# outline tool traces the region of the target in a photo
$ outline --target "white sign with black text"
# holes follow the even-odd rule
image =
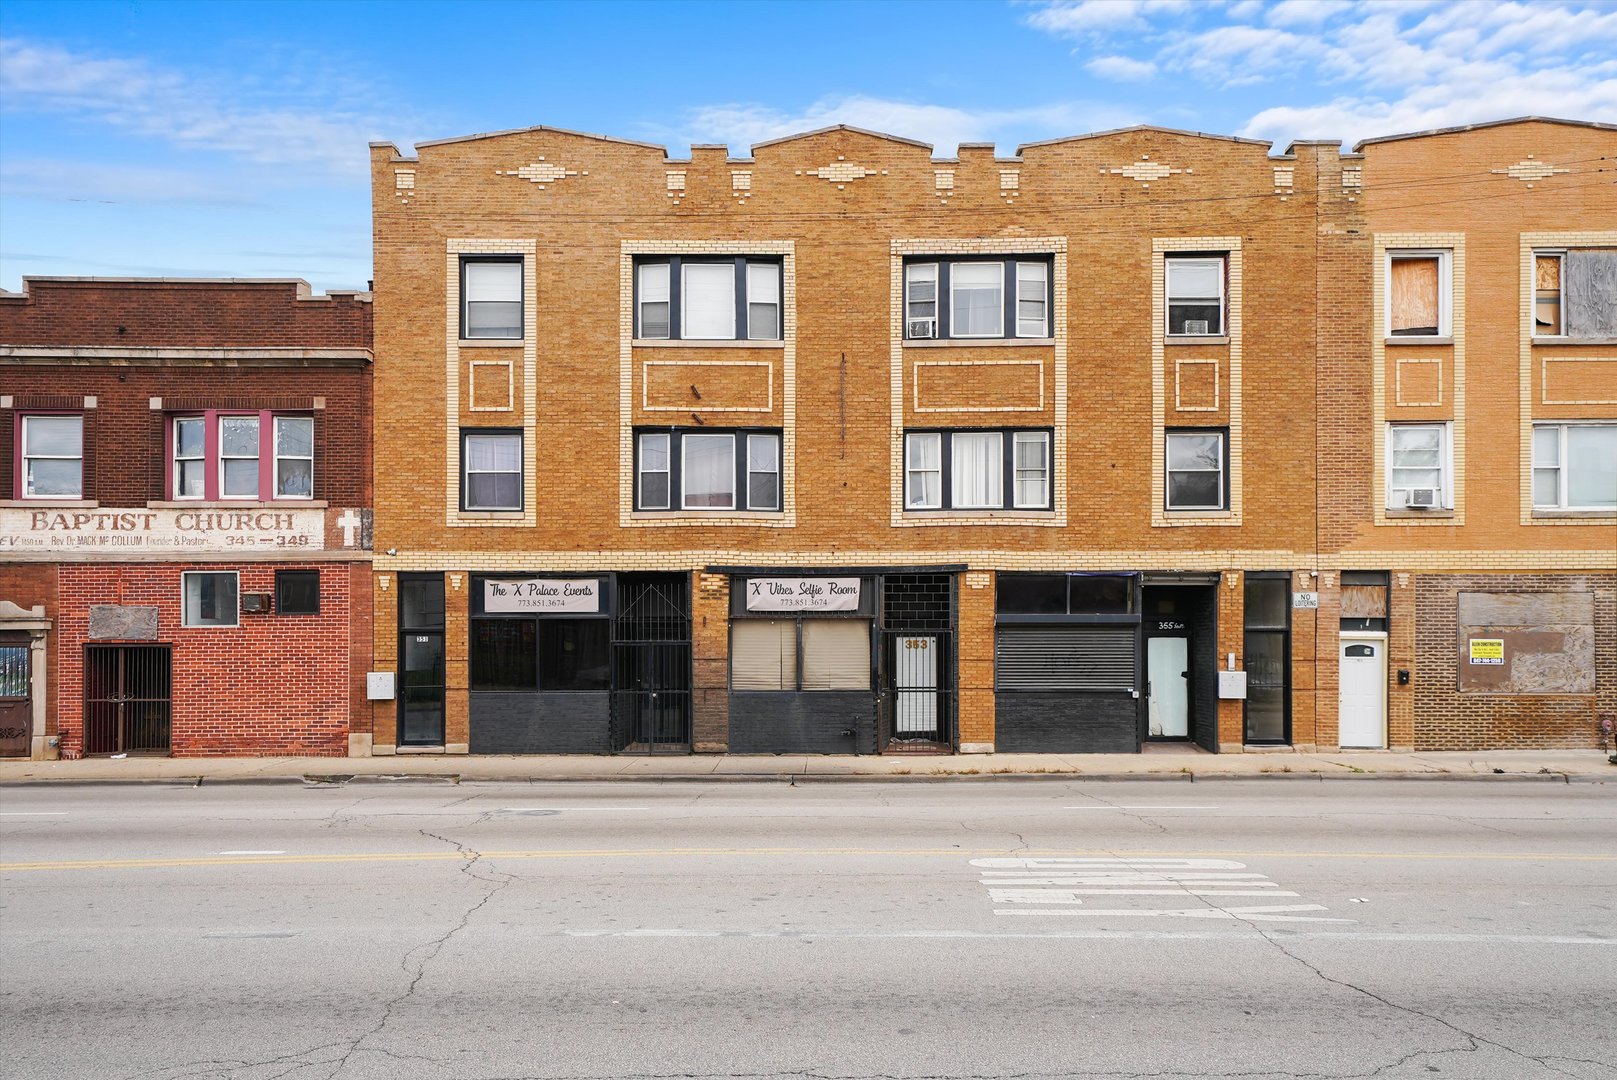
[[[858,611],[860,600],[860,579],[856,577],[838,578],[825,577],[769,578],[758,577],[746,580],[746,610],[752,611]]]
[[[484,611],[488,613],[597,613],[601,610],[600,603],[601,582],[594,578],[578,579],[484,580]]]

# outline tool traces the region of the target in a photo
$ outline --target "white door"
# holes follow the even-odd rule
[[[1340,641],[1340,672],[1339,745],[1345,748],[1382,748],[1386,747],[1386,641],[1384,636],[1344,637]]]
[[[938,737],[938,639],[932,636],[904,636],[897,640],[895,673],[896,701],[894,733],[898,738]]]
[[[1149,723],[1149,736],[1161,738],[1182,738],[1188,736],[1188,639],[1181,637],[1148,637]]]

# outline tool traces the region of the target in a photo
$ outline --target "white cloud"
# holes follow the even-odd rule
[[[1281,0],[1264,12],[1266,21],[1275,26],[1316,26],[1333,16],[1352,8],[1351,0]]]
[[[137,136],[160,140],[180,148],[219,152],[241,161],[311,167],[352,177],[366,172],[366,143],[380,125],[362,115],[331,106],[339,97],[330,91],[343,80],[337,75],[331,85],[291,77],[268,80],[269,90],[254,90],[254,80],[241,73],[215,77],[185,75],[136,58],[97,56],[19,39],[0,39],[0,105],[6,112],[57,115],[106,126]]]
[[[789,112],[757,104],[727,104],[702,107],[690,113],[677,131],[657,129],[650,136],[668,141],[671,149],[685,143],[725,143],[737,152],[758,142],[838,124],[845,124],[930,143],[938,155],[950,154],[962,142],[989,142],[1005,136],[1016,140],[1105,129],[1139,122],[1138,114],[1118,105],[1074,102],[1001,110],[974,110],[856,95],[820,99],[800,111]]]
[[[1060,0],[1040,7],[1026,18],[1027,24],[1037,29],[1063,36],[1086,36],[1109,33],[1143,26],[1149,18],[1159,14],[1181,12],[1191,7],[1189,0]]]
[[[36,158],[32,159],[10,159],[0,163],[0,186],[9,198],[29,198],[57,202],[242,205],[253,202],[250,189],[221,177],[201,174],[198,170],[175,169]]]
[[[1142,81],[1152,77],[1158,69],[1154,63],[1135,59],[1119,55],[1100,56],[1085,64],[1085,68],[1096,76],[1117,81]]]

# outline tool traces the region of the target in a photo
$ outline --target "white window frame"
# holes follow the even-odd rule
[[[207,489],[207,462],[208,418],[203,414],[190,415],[178,415],[171,418],[170,441],[172,451],[170,464],[171,476],[170,492],[174,500],[205,500]],[[202,449],[200,455],[181,456],[180,450],[179,425],[183,422],[194,422],[200,425],[202,430]],[[180,479],[182,462],[200,462],[204,490],[194,495],[183,494]]]
[[[1452,421],[1421,421],[1417,422],[1390,422],[1386,424],[1383,433],[1385,484],[1384,507],[1391,511],[1413,510],[1404,499],[1395,501],[1395,492],[1414,490],[1408,487],[1394,486],[1395,470],[1393,440],[1393,429],[1436,428],[1440,434],[1439,471],[1439,490],[1434,510],[1453,510],[1454,482]]]
[[[272,476],[271,481],[274,500],[307,500],[313,498],[315,486],[314,417],[294,414],[272,414],[271,418],[273,446]],[[307,461],[309,466],[309,493],[300,495],[284,493],[281,489],[280,464],[282,460],[291,461]],[[305,423],[309,428],[309,451],[308,455],[296,454],[281,454],[281,424],[290,421]]]
[[[742,278],[745,288],[744,302],[747,322],[746,340],[767,341],[784,340],[783,307],[784,266],[779,262],[749,259],[744,261]],[[753,332],[754,306],[775,308],[775,334],[763,335]],[[767,300],[754,299],[755,271],[769,271],[773,278],[772,285],[773,297]]]
[[[24,414],[21,419],[19,455],[21,459],[21,497],[25,499],[54,500],[71,500],[76,501],[84,499],[84,418],[82,414],[53,413]],[[28,430],[30,422],[41,419],[56,420],[77,420],[79,427],[79,455],[37,454],[28,452]],[[29,490],[28,465],[31,460],[74,460],[79,463],[77,491],[71,494],[37,494]]]
[[[523,433],[500,430],[461,428],[461,508],[463,512],[486,513],[520,512],[524,510],[525,496],[525,449]],[[512,475],[513,470],[499,469],[472,469],[467,449],[473,437],[516,440],[518,466],[514,473],[518,479],[516,505],[475,505],[471,500],[471,486],[468,479],[472,475]]]
[[[1167,337],[1176,338],[1220,337],[1228,335],[1228,254],[1198,255],[1178,255],[1169,253],[1164,255],[1164,273],[1163,292],[1164,332]],[[1171,329],[1173,323],[1173,308],[1176,302],[1173,290],[1174,269],[1176,265],[1185,267],[1203,263],[1216,264],[1218,286],[1219,328],[1206,334],[1174,333]],[[1210,297],[1182,297],[1177,302],[1181,304],[1204,304]]]
[[[646,510],[667,510],[671,508],[672,486],[673,434],[668,432],[643,432],[638,435],[637,446],[636,508]],[[666,485],[665,496],[660,505],[649,505],[644,496],[644,478],[648,475],[663,475]],[[648,469],[645,464],[646,458],[646,445],[649,440],[661,440],[666,467],[660,469]]]
[[[1382,271],[1383,293],[1383,335],[1386,340],[1400,342],[1425,342],[1452,337],[1452,249],[1399,249],[1386,250]],[[1438,289],[1439,321],[1436,335],[1394,335],[1391,324],[1393,310],[1391,272],[1394,261],[1409,259],[1427,259],[1436,258],[1438,262]]]
[[[936,340],[939,336],[939,306],[938,287],[940,276],[939,263],[935,262],[906,263],[904,267],[905,315],[904,338],[912,340]],[[933,294],[930,300],[917,298],[912,295],[912,287],[917,284],[931,284]],[[933,310],[931,316],[918,316],[913,313],[911,305],[931,303]],[[928,323],[931,333],[923,335],[911,335],[910,328],[912,323]],[[928,271],[931,276],[917,275],[916,271]]]
[[[1005,262],[985,260],[959,260],[950,262],[949,281],[949,335],[951,339],[1005,339]],[[957,329],[958,323],[956,308],[957,280],[957,268],[963,266],[983,267],[994,266],[997,271],[999,302],[997,306],[997,328],[991,332],[971,334],[962,333]]]
[[[944,500],[943,477],[943,436],[941,432],[905,433],[905,509],[910,510],[942,509]],[[914,457],[912,448],[919,440],[931,440],[936,452],[937,468],[916,469],[912,464]],[[914,480],[917,476],[933,476],[937,478],[938,497],[936,501],[930,502],[916,498]],[[921,488],[924,497],[925,484]]]
[[[523,257],[490,254],[486,256],[469,256],[461,258],[460,271],[460,320],[459,335],[461,340],[521,341],[525,334],[527,312],[525,300],[527,268]],[[491,301],[473,301],[468,298],[468,280],[470,268],[476,265],[487,265],[492,264],[515,265],[518,271],[518,289],[516,302],[518,306],[517,334],[503,334],[471,333],[470,307],[474,303],[482,303]],[[492,301],[506,304],[511,301]]]
[[[1567,338],[1565,299],[1566,289],[1566,248],[1558,249],[1535,249],[1532,254],[1533,259],[1531,281],[1532,302],[1531,309],[1533,313],[1532,337],[1553,339],[1558,341]],[[1558,280],[1560,284],[1557,301],[1559,333],[1553,334],[1540,332],[1536,324],[1537,306],[1537,263],[1540,258],[1555,258],[1560,265]]]
[[[1553,511],[1578,511],[1594,513],[1617,514],[1617,506],[1570,504],[1567,499],[1570,490],[1567,450],[1568,430],[1572,428],[1593,427],[1617,429],[1617,420],[1596,420],[1592,421],[1546,421],[1533,423],[1533,439],[1530,449],[1533,475],[1530,479],[1530,496],[1534,510]],[[1537,455],[1537,433],[1542,429],[1555,430],[1557,445],[1557,463],[1553,466],[1540,465]],[[1557,501],[1552,504],[1538,503],[1536,496],[1536,473],[1553,469],[1556,473]]]
[[[739,500],[735,486],[737,482],[736,439],[734,432],[721,433],[715,432],[681,432],[680,436],[681,510],[689,512],[720,512],[737,510]],[[721,506],[693,506],[689,504],[690,490],[688,482],[688,464],[690,456],[686,451],[685,442],[691,438],[728,439],[730,446],[730,467],[727,473],[731,481],[730,504]]]
[[[1199,429],[1171,430],[1164,431],[1163,455],[1164,473],[1164,510],[1168,512],[1216,512],[1229,510],[1228,472],[1229,466],[1229,436],[1227,431],[1220,429]],[[1177,472],[1209,472],[1213,470],[1175,469],[1172,464],[1171,444],[1175,438],[1196,437],[1205,437],[1210,435],[1217,437],[1219,446],[1218,481],[1218,499],[1217,504],[1175,505],[1172,499],[1172,475]]]
[[[264,499],[263,484],[263,462],[264,444],[263,417],[261,413],[236,413],[222,412],[217,415],[217,455],[216,470],[219,501],[258,501]],[[258,429],[257,452],[251,459],[241,455],[227,455],[225,448],[224,429],[227,421],[250,419]],[[251,494],[232,494],[226,490],[226,462],[231,461],[241,461],[252,460],[256,463],[254,489]]]
[[[239,627],[241,614],[241,599],[240,576],[238,571],[188,571],[182,572],[181,606],[182,628],[219,629]],[[220,622],[190,622],[189,583],[193,577],[201,578],[206,576],[228,576],[234,579],[236,601],[233,621],[228,623]]]
[[[1052,506],[1051,493],[1052,453],[1050,433],[1043,431],[1014,431],[1011,440],[1011,505],[1017,509],[1048,509]],[[1036,502],[1025,502],[1020,499],[1019,493],[1023,470],[1018,466],[1016,456],[1017,448],[1024,443],[1037,443],[1043,446],[1043,466],[1039,479],[1043,492],[1043,500]]]
[[[1041,261],[1019,261],[1015,263],[1015,276],[1014,285],[1016,292],[1014,299],[1015,323],[1015,337],[1041,339],[1050,337],[1051,263]],[[1037,332],[1024,332],[1021,309],[1024,299],[1022,295],[1023,275],[1024,270],[1036,270],[1038,276],[1029,283],[1036,283],[1039,287],[1038,301],[1041,312]]]

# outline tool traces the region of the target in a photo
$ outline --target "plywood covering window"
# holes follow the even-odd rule
[[[1447,315],[1446,283],[1447,285],[1447,252],[1391,252],[1388,264],[1388,335],[1393,336],[1447,336],[1450,332]]]
[[[1534,335],[1575,338],[1617,338],[1617,249],[1575,249],[1562,252],[1535,252]]]

